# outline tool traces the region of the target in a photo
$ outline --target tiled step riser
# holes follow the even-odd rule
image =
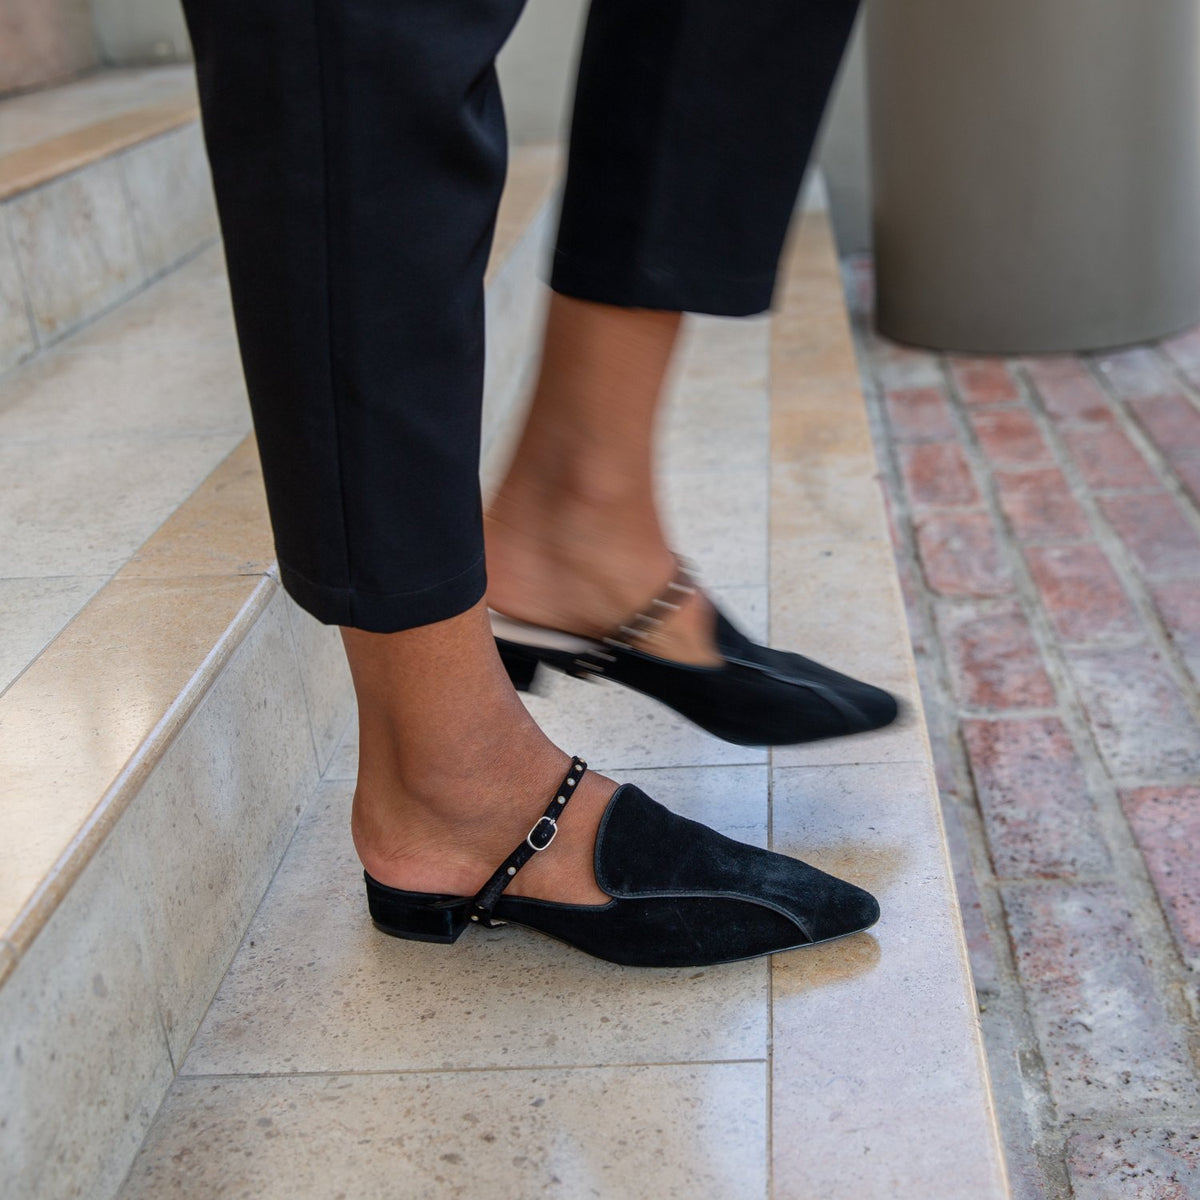
[[[11,369],[132,294],[213,240],[217,233],[216,215],[199,124],[193,121],[33,188],[15,193],[0,203],[0,372]]]
[[[6,1085],[0,1091],[0,1193],[13,1199],[111,1195],[117,1189],[294,830],[300,798],[315,784],[352,709],[349,682],[334,631],[318,626],[293,606],[272,579],[264,577],[239,625],[249,624],[244,640],[0,991],[0,1053]]]
[[[318,779],[353,712],[353,695],[337,629],[320,626],[292,603],[267,575],[203,668],[215,679],[194,712],[141,782],[100,849],[27,948],[0,941],[0,1061],[16,1065],[0,1094],[0,1195],[43,1200],[84,1194],[103,1198],[114,1193],[171,1081],[294,830],[299,804]],[[495,475],[508,443],[516,406],[536,362],[536,328],[544,301],[537,274],[552,226],[552,205],[542,201],[529,225],[488,275],[489,350],[484,405],[484,470]]]

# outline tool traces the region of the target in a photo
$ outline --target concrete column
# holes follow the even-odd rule
[[[874,227],[880,330],[897,340],[941,349],[1010,353],[1091,349],[1155,338],[1200,321],[1200,16],[1194,0],[871,0],[868,31]]]

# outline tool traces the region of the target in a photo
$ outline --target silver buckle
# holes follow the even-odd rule
[[[557,834],[557,822],[549,816],[542,816],[529,832],[525,840],[533,851],[538,852],[545,850],[553,841]],[[536,844],[533,839],[535,834],[544,824],[548,825],[550,829],[549,836],[540,844]]]

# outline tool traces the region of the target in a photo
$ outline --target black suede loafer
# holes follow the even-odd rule
[[[557,830],[556,820],[587,767],[577,758],[544,815],[475,897],[426,894],[387,887],[366,875],[367,904],[374,923],[385,933],[404,938],[451,944],[472,923],[490,927],[511,922],[537,930],[596,957],[625,965],[652,967],[697,967],[742,960],[823,942],[867,929],[879,918],[879,905],[869,893],[793,858],[733,841],[701,824],[673,814],[632,785],[621,785],[611,798],[597,832],[594,861],[597,884],[613,898],[604,905],[572,905],[503,895],[504,889],[524,863],[550,845]]]
[[[689,665],[649,654],[642,647],[658,623],[697,587],[691,569],[680,560],[676,575],[645,612],[634,615],[610,636],[596,641],[534,626],[492,613],[492,627],[503,663],[517,690],[531,690],[538,670],[543,665],[579,678],[605,679],[626,685],[663,703],[708,732],[727,741],[745,745],[781,745],[801,743],[878,729],[894,721],[899,711],[896,699],[884,690],[856,680],[802,656],[754,644],[715,607],[715,643],[724,663],[715,667]]]

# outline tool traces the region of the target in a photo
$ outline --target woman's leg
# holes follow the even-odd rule
[[[734,7],[725,0],[593,0],[579,74],[570,161],[540,377],[516,455],[488,513],[489,602],[501,612],[536,624],[592,636],[610,631],[659,592],[673,570],[655,504],[652,438],[662,386],[679,327],[679,309],[740,316],[767,308],[787,223],[855,14],[856,0],[759,0]],[[697,664],[716,660],[708,602],[698,593],[656,631],[653,650],[663,657]]]
[[[379,882],[402,887],[474,891],[534,823],[568,759],[536,729],[503,673],[479,601],[485,587],[477,459],[484,351],[482,283],[505,165],[505,136],[492,61],[522,7],[517,0],[188,0],[189,19],[239,335],[284,585],[316,617],[342,626],[359,702],[362,765],[352,821],[358,853]],[[612,783],[589,774],[568,813],[553,855],[538,855],[512,886],[550,899],[602,901],[591,868],[591,840]]]

